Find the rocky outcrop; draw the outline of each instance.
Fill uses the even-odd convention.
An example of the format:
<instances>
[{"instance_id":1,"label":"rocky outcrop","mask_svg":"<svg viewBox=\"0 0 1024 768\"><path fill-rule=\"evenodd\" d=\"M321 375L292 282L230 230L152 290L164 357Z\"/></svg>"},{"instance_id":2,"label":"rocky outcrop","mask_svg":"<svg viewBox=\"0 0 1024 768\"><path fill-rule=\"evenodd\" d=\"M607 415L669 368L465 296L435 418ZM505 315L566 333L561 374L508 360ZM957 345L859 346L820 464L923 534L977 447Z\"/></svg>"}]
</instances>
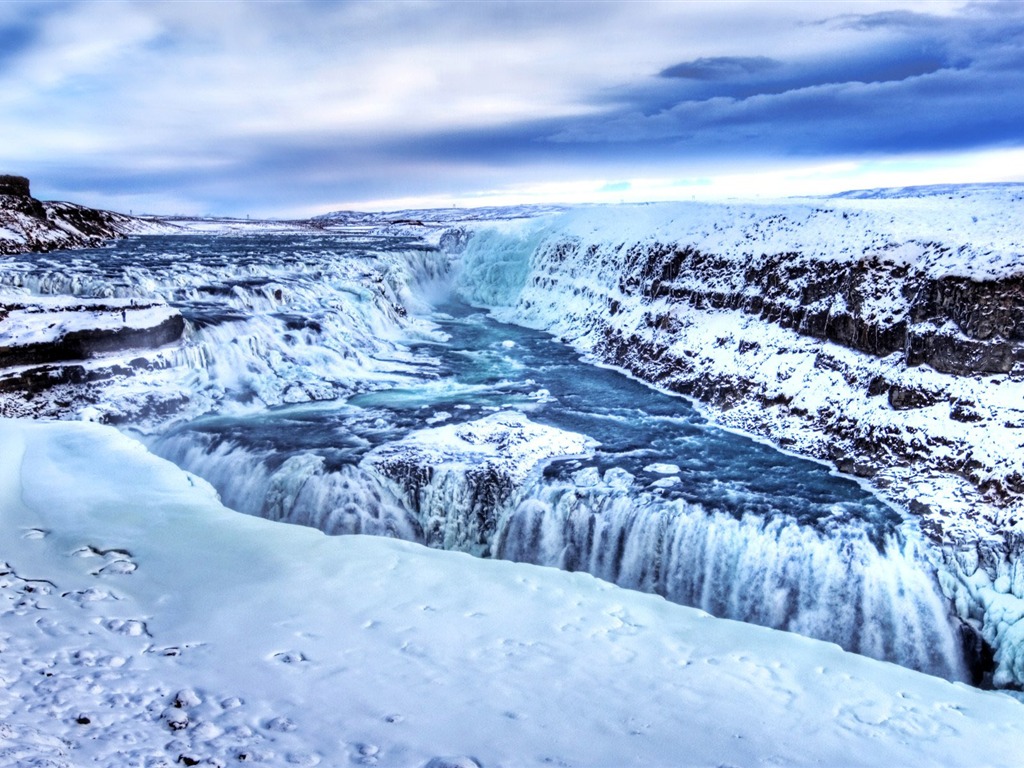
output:
<instances>
[{"instance_id":1,"label":"rocky outcrop","mask_svg":"<svg viewBox=\"0 0 1024 768\"><path fill-rule=\"evenodd\" d=\"M549 330L584 352L659 386L697 399L720 424L762 436L783 447L829 461L839 469L868 479L880 494L915 516L932 543L937 576L956 613L992 657L991 681L998 686L1024 686L1024 246L1010 223L1022 200L1016 188L999 199L980 194L962 199L900 200L823 207L812 204L655 206L580 213L542 232L486 245L496 254L522 247L523 282L511 292L494 284L487 271L496 258L470 242L465 255L463 282L471 299L491 304L504 295L503 319Z\"/></svg>"},{"instance_id":2,"label":"rocky outcrop","mask_svg":"<svg viewBox=\"0 0 1024 768\"><path fill-rule=\"evenodd\" d=\"M906 366L928 365L937 371L959 375L1003 373L1024 377L1024 278L1017 276L1001 280L975 280L959 277L929 277L921 267L887 258L884 252L870 254L849 263L808 260L798 253L761 254L743 265L737 259L704 253L688 245L655 243L629 249L618 286L621 297L611 299L610 312L625 299L637 299L661 311L649 320L665 330L675 305L684 304L696 309L736 310L803 335L825 340L877 357L898 354ZM941 244L924 245L925 262L930 250L943 251ZM555 247L555 251L574 247L570 242Z\"/></svg>"},{"instance_id":3,"label":"rocky outcrop","mask_svg":"<svg viewBox=\"0 0 1024 768\"><path fill-rule=\"evenodd\" d=\"M129 379L142 370L150 370L162 364L152 353L163 347L177 342L185 331L185 322L180 313L161 302L143 302L127 299L86 299L74 297L9 297L0 302L0 415L67 417L99 401L102 389L112 383ZM135 416L147 416L155 408L167 415L181 405L177 398L144 393L137 404Z\"/></svg>"},{"instance_id":4,"label":"rocky outcrop","mask_svg":"<svg viewBox=\"0 0 1024 768\"><path fill-rule=\"evenodd\" d=\"M489 554L504 506L536 466L556 457L586 454L593 448L592 442L582 435L535 423L519 412L500 412L468 423L445 425L414 432L404 439L383 445L368 453L361 463L362 469L384 481L417 521L425 544L440 548L464 551L477 555Z\"/></svg>"},{"instance_id":5,"label":"rocky outcrop","mask_svg":"<svg viewBox=\"0 0 1024 768\"><path fill-rule=\"evenodd\" d=\"M20 176L0 174L0 195L7 195L22 198L30 198L30 183L28 178Z\"/></svg>"},{"instance_id":6,"label":"rocky outcrop","mask_svg":"<svg viewBox=\"0 0 1024 768\"><path fill-rule=\"evenodd\" d=\"M922 269L874 255L846 264L810 260L795 253L763 255L740 269L733 259L704 254L690 247L656 245L627 260L614 296L607 297L607 308L595 349L603 358L648 379L728 411L751 401L766 412L760 419L744 420L742 426L786 442L795 440L791 430L769 428L767 414L775 409L824 433L812 453L831 460L842 470L868 476L895 465L922 466L964 476L992 501L1011 505L1024 496L1024 477L1012 461L986 462L967 438L957 440L958 424L1020 428L1020 411L994 390L1017 390L1024 379L1024 281L1018 276L980 282L958 277L930 277ZM793 373L778 369L765 381L763 368L789 349L794 344L814 366L799 379L804 387L831 387L836 377L861 406L830 409L827 397L815 399L782 384ZM701 316L736 317L735 326L711 340L701 336L709 324ZM924 409L943 412L946 424L923 424L919 434L910 422ZM928 447L944 440L955 450L935 451ZM703 357L713 347L718 364ZM626 304L634 308L627 319L620 310ZM575 247L562 242L555 250ZM786 332L779 338L770 328ZM844 354L847 349L867 357Z\"/></svg>"},{"instance_id":7,"label":"rocky outcrop","mask_svg":"<svg viewBox=\"0 0 1024 768\"><path fill-rule=\"evenodd\" d=\"M99 302L78 299L60 303L48 302L42 306L38 301L7 301L0 310L0 368L67 361L86 360L106 353L161 346L181 339L185 322L179 313L162 304L128 302L124 300ZM24 339L17 337L16 331L8 327L29 318L41 328L49 324L48 333L34 333Z\"/></svg>"},{"instance_id":8,"label":"rocky outcrop","mask_svg":"<svg viewBox=\"0 0 1024 768\"><path fill-rule=\"evenodd\" d=\"M29 179L20 176L0 175L0 256L29 252L44 252L71 248L94 247L107 240L118 237L136 228L137 220L132 217L63 202L41 202L31 196Z\"/></svg>"}]
</instances>

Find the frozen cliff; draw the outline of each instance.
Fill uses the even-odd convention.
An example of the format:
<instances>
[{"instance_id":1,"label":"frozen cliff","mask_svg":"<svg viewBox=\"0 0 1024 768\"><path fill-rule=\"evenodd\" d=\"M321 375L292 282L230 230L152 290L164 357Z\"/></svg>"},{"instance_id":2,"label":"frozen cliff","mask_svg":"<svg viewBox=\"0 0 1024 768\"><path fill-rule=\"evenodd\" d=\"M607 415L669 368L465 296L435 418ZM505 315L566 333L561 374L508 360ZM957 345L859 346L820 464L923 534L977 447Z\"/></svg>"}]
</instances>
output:
<instances>
[{"instance_id":1,"label":"frozen cliff","mask_svg":"<svg viewBox=\"0 0 1024 768\"><path fill-rule=\"evenodd\" d=\"M757 204L682 204L583 209L540 223L479 229L463 254L459 284L467 298L495 309L502 319L550 331L599 362L615 365L650 383L697 399L724 425L747 431L869 479L886 497L919 516L945 562L939 579L963 619L974 623L997 652L997 683L1024 681L1024 665L1008 647L1024 626L1024 536L1024 236L1020 228L1024 188L1017 186L904 191L886 196Z\"/></svg>"}]
</instances>

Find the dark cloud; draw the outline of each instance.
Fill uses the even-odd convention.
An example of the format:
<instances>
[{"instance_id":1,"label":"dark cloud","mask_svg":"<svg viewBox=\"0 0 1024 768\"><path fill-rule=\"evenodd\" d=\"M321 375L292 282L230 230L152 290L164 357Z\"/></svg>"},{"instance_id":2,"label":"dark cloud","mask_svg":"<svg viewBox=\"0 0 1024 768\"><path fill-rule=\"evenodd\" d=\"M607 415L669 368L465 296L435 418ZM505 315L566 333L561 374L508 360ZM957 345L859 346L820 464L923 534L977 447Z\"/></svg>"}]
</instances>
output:
<instances>
[{"instance_id":1,"label":"dark cloud","mask_svg":"<svg viewBox=\"0 0 1024 768\"><path fill-rule=\"evenodd\" d=\"M940 17L906 11L839 17L822 24L843 29L888 33L881 39L871 34L863 46L838 48L825 55L790 61L758 56L697 59L665 68L657 79L633 89L622 88L608 99L619 107L597 118L573 121L551 136L552 142L577 146L587 143L631 147L644 144L674 157L719 155L836 156L951 150L1024 145L1024 128L1018 119L1024 109L1024 6L1017 2L1017 14L1004 7L997 24L987 4L954 17Z\"/></svg>"},{"instance_id":2,"label":"dark cloud","mask_svg":"<svg viewBox=\"0 0 1024 768\"><path fill-rule=\"evenodd\" d=\"M704 81L711 80L724 80L759 73L779 67L782 63L769 57L761 56L757 57L706 57L668 67L660 72L659 76L665 78L675 78Z\"/></svg>"},{"instance_id":3,"label":"dark cloud","mask_svg":"<svg viewBox=\"0 0 1024 768\"><path fill-rule=\"evenodd\" d=\"M0 73L12 62L17 59L19 55L31 49L39 39L39 26L31 20L25 19L0 25Z\"/></svg>"}]
</instances>

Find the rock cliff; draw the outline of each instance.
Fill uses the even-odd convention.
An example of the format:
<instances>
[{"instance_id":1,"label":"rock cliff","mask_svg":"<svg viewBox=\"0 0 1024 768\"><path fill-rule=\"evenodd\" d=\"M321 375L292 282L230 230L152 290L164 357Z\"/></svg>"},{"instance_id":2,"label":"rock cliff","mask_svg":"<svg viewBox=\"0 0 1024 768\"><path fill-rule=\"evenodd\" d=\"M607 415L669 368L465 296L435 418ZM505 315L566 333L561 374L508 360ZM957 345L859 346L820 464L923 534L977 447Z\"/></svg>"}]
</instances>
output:
<instances>
[{"instance_id":1,"label":"rock cliff","mask_svg":"<svg viewBox=\"0 0 1024 768\"><path fill-rule=\"evenodd\" d=\"M898 199L739 205L652 206L581 212L519 237L481 233L463 255L463 289L483 304L502 304L501 318L551 331L599 361L616 365L655 385L695 398L722 424L765 437L782 446L832 462L840 470L866 478L884 496L916 516L935 546L938 579L960 616L994 649L996 684L1023 685L1024 611L1024 237L1013 223L1021 220L1024 188L1012 187ZM487 271L497 257L520 267L522 281L496 293Z\"/></svg>"},{"instance_id":2,"label":"rock cliff","mask_svg":"<svg viewBox=\"0 0 1024 768\"><path fill-rule=\"evenodd\" d=\"M106 240L120 236L135 229L138 221L132 217L63 202L41 202L31 196L29 179L20 176L0 175L0 255L58 250L70 248L94 247Z\"/></svg>"},{"instance_id":3,"label":"rock cliff","mask_svg":"<svg viewBox=\"0 0 1024 768\"><path fill-rule=\"evenodd\" d=\"M9 296L0 298L0 416L63 416L101 401L106 387L132 377L135 373L164 365L158 350L178 341L184 333L185 323L180 313L162 302L124 299L87 299L76 297L45 297ZM158 393L143 392L135 404L135 416L157 407L170 412L176 404Z\"/></svg>"}]
</instances>

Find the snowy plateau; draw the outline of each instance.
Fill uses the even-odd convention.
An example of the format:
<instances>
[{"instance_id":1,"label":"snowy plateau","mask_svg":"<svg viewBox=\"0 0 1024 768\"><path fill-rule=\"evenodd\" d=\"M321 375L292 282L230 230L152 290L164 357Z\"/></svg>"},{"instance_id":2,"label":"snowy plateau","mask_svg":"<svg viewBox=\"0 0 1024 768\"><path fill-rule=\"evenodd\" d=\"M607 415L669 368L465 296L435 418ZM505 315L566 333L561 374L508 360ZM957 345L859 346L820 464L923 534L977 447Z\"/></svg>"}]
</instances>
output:
<instances>
[{"instance_id":1,"label":"snowy plateau","mask_svg":"<svg viewBox=\"0 0 1024 768\"><path fill-rule=\"evenodd\" d=\"M0 177L0 244L0 432L0 766L321 765L444 766L1018 766L1024 748L1024 233L1024 187L1011 185L888 190L779 202L345 213L300 222L139 218L92 212L108 229L74 234L15 177Z\"/></svg>"}]
</instances>

